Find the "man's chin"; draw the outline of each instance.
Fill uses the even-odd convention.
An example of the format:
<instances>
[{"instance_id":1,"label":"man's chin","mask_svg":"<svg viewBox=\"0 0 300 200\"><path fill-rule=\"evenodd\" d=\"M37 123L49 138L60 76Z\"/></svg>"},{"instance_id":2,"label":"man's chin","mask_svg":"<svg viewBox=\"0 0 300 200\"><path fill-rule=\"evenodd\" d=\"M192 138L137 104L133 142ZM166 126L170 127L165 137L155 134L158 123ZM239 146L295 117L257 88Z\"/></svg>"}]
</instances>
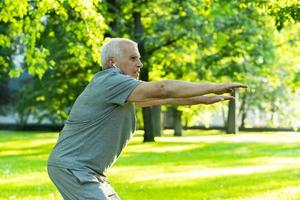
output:
<instances>
[{"instance_id":1,"label":"man's chin","mask_svg":"<svg viewBox=\"0 0 300 200\"><path fill-rule=\"evenodd\" d=\"M133 77L136 79L139 79L139 75L141 75L139 73L135 73Z\"/></svg>"},{"instance_id":2,"label":"man's chin","mask_svg":"<svg viewBox=\"0 0 300 200\"><path fill-rule=\"evenodd\" d=\"M139 75L130 75L131 77L135 79L139 79Z\"/></svg>"}]
</instances>

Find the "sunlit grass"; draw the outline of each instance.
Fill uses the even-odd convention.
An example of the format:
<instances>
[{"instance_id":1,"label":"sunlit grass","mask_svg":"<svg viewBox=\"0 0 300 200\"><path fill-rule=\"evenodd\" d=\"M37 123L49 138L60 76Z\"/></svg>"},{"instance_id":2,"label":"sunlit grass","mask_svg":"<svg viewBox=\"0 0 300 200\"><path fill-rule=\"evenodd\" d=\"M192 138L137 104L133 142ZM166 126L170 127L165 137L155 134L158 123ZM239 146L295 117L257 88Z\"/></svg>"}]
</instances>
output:
<instances>
[{"instance_id":1,"label":"sunlit grass","mask_svg":"<svg viewBox=\"0 0 300 200\"><path fill-rule=\"evenodd\" d=\"M172 200L177 199L184 200L213 199L254 200L258 199L291 200L300 199L300 132L286 133L242 133L235 135L227 135L219 131L202 131L190 130L184 132L184 137L173 137L171 131L166 131L164 136L156 139L156 143L142 143L142 133L138 132L127 147L120 158L107 175L110 181L123 200ZM0 199L62 199L46 174L46 159L57 138L58 133L16 132L1 131L0 136Z\"/></svg>"}]
</instances>

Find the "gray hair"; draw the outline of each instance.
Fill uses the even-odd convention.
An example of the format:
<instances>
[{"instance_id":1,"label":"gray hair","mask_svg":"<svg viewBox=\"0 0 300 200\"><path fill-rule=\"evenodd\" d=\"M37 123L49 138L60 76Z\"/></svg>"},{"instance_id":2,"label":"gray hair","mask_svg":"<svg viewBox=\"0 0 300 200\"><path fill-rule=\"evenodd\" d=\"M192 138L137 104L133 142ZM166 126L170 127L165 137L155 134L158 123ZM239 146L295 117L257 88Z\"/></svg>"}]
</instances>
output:
<instances>
[{"instance_id":1,"label":"gray hair","mask_svg":"<svg viewBox=\"0 0 300 200\"><path fill-rule=\"evenodd\" d=\"M131 44L137 47L137 43L129 39L123 38L111 38L108 42L103 45L101 49L101 60L102 68L105 69L109 67L111 67L107 65L110 58L120 58L123 54L123 49L121 48L125 47L123 45L127 43Z\"/></svg>"}]
</instances>

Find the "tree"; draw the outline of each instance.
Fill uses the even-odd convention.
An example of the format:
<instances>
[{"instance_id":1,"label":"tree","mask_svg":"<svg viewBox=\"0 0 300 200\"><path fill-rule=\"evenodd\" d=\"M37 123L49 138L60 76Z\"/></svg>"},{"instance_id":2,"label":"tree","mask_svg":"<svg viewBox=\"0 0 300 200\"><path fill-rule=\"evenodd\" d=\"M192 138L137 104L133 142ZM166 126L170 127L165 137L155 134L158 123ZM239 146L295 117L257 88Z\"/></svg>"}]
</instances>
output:
<instances>
[{"instance_id":1,"label":"tree","mask_svg":"<svg viewBox=\"0 0 300 200\"><path fill-rule=\"evenodd\" d=\"M142 70L141 79L145 81L151 80L149 77L149 72L151 72L154 64L158 63L152 61L160 57L164 56L165 51L172 52L176 52L178 49L178 56L180 53L180 45L179 41L185 41L186 29L192 28L196 30L193 23L191 23L197 15L192 11L193 7L197 6L198 1L190 1L186 2L182 1L166 1L160 2L138 1L107 1L108 5L108 10L107 17L111 20L107 22L112 26L110 35L114 37L126 37L128 36L135 39L139 43L139 47L145 67ZM160 127L153 127L161 124L154 118L152 108L144 108L143 113L145 134L144 137L144 141L154 141L154 134L153 130L160 130ZM182 61L179 56L176 61ZM123 16L123 18L115 17L116 16Z\"/></svg>"},{"instance_id":2,"label":"tree","mask_svg":"<svg viewBox=\"0 0 300 200\"><path fill-rule=\"evenodd\" d=\"M261 7L270 4L265 4L260 1L233 1L227 2L213 1L199 5L199 1L163 1L158 4L155 2L141 1L110 1L112 10L119 15L114 18L115 14L109 13L113 22L113 27L119 27L112 32L112 36L128 36L136 39L139 43L145 65L142 75L142 80L160 80L165 78L197 81L201 80L212 81L244 81L261 73L273 65L274 55L275 57L273 42L270 37L270 30L272 30L272 25L265 25L269 19L267 14ZM154 135L151 131L151 122L153 121L150 111L143 115L146 129L145 136L149 135L150 140L154 140ZM188 110L190 108L177 108ZM118 17L123 16L123 20ZM185 114L195 112L185 112ZM243 99L243 92L241 96Z\"/></svg>"},{"instance_id":3,"label":"tree","mask_svg":"<svg viewBox=\"0 0 300 200\"><path fill-rule=\"evenodd\" d=\"M298 44L299 37L293 36L299 29L294 27L294 32L283 36L287 41L276 40L275 24L282 36L290 22L299 22L299 5L298 1L281 2L251 1L247 0L215 1L207 1L203 2L198 0L178 1L165 0L159 2L153 1L121 0L105 0L101 2L94 0L87 1L73 0L63 1L51 0L31 1L9 0L0 2L0 62L1 66L0 75L5 83L8 72L13 77L17 77L22 73L31 75L24 81L24 86L16 98L23 98L16 105L18 113L32 113L41 120L49 117L55 124L66 118L70 107L76 97L98 69L100 61L99 49L105 36L118 37L128 37L138 41L144 65L141 75L142 80L157 81L163 79L178 79L190 81L239 81L249 83L251 91L241 92L241 104L240 111L243 121L247 121L247 109L265 109L269 111L276 110L278 102L284 102L285 98L273 96L277 94L291 93L297 90L300 78L300 73L297 67L280 62L275 58L280 54L290 58L299 51L296 47L289 56L283 49ZM145 141L154 141L154 130L161 130L157 118L153 116L153 108L147 108L143 110L145 134ZM193 114L204 112L201 106L175 107L187 121L191 121ZM265 80L271 81L272 91L264 87ZM258 102L269 102L267 106L261 107ZM287 91L277 83L287 84ZM24 58L15 63L16 57ZM256 96L259 92L266 95ZM284 78L282 74L288 74Z\"/></svg>"},{"instance_id":4,"label":"tree","mask_svg":"<svg viewBox=\"0 0 300 200\"><path fill-rule=\"evenodd\" d=\"M188 16L194 16L185 21L187 27L191 27L189 33L185 34L172 45L173 49L170 54L169 49L165 49L165 52L161 54L155 54L153 63L154 69L151 77L165 77L173 79L178 79L198 81L236 81L243 82L246 76L259 73L262 68L271 66L274 53L272 42L268 37L269 31L265 26L266 18L261 17L261 13L256 8L253 4L245 4L245 2L237 1L223 2L215 1L202 7L198 5L196 11L191 11ZM229 107L229 113L234 113L237 111L231 111L232 107ZM157 64L159 60L161 63Z\"/></svg>"},{"instance_id":5,"label":"tree","mask_svg":"<svg viewBox=\"0 0 300 200\"><path fill-rule=\"evenodd\" d=\"M279 114L279 121L283 125L289 124L289 126L295 127L297 107L291 108L295 99L295 93L299 84L299 80L297 80L298 73L300 69L297 65L299 62L299 48L294 48L299 46L299 24L295 24L299 21L299 13L300 5L297 1L275 2L267 4L259 1L255 3L257 8L271 16L269 19L272 23L268 23L269 29L269 37L274 47L274 57L272 65L268 68L264 67L265 68L258 73L250 76L246 79L250 84L252 89L247 92L242 94L242 105L240 111L242 120L241 125L244 128L247 115L250 111L254 112L259 109L262 113L271 113L270 116L265 116L268 120L270 126L277 126L280 124L274 122L274 116Z\"/></svg>"},{"instance_id":6,"label":"tree","mask_svg":"<svg viewBox=\"0 0 300 200\"><path fill-rule=\"evenodd\" d=\"M22 88L19 97L26 101L18 101L16 107L18 112L24 112L25 107L21 104L26 104L26 109L31 108L30 113L41 119L46 117L52 119L53 123L58 119L65 119L67 115L68 109L75 98L91 78L92 74L98 70L96 66L100 64L100 54L99 49L102 43L104 33L107 28L97 6L97 1L87 1L71 0L62 2L54 0L50 1L7 1L1 2L0 20L5 28L5 39L10 41L12 45L9 47L0 44L2 48L9 48L7 62L13 63L13 55L17 54L24 55L24 61L10 66L10 76L17 77L23 72L28 72L31 76L28 78L26 87Z\"/></svg>"}]
</instances>

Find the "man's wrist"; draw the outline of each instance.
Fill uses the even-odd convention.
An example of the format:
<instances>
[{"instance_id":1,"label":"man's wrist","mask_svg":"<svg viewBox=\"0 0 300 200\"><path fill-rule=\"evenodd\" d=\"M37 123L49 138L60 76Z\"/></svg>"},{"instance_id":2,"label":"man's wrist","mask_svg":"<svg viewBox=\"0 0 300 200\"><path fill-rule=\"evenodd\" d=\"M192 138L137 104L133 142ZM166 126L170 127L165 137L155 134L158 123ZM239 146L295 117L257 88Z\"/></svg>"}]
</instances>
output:
<instances>
[{"instance_id":1,"label":"man's wrist","mask_svg":"<svg viewBox=\"0 0 300 200\"><path fill-rule=\"evenodd\" d=\"M218 84L213 83L212 85L211 83L211 93L216 94L217 94L217 92Z\"/></svg>"}]
</instances>

